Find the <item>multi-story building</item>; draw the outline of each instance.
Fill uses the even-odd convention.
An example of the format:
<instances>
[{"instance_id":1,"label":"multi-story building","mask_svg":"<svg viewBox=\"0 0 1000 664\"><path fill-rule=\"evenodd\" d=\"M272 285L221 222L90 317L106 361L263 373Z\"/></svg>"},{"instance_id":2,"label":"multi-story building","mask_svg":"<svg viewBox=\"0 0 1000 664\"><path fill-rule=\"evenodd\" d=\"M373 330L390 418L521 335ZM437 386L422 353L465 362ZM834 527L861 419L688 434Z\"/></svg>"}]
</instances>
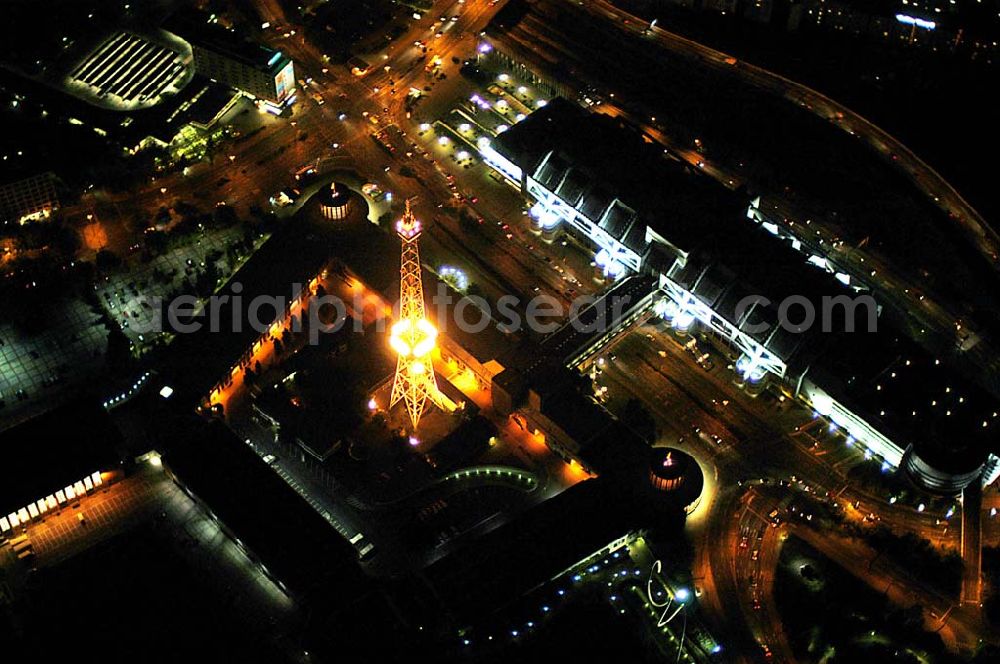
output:
<instances>
[{"instance_id":1,"label":"multi-story building","mask_svg":"<svg viewBox=\"0 0 1000 664\"><path fill-rule=\"evenodd\" d=\"M294 66L292 60L281 52L244 39L232 31L213 21L209 16L195 12L181 12L171 17L165 25L166 29L189 43L191 47L196 71L207 77L235 88L255 98L271 108L279 109L291 103L294 98L295 84Z\"/></svg>"},{"instance_id":2,"label":"multi-story building","mask_svg":"<svg viewBox=\"0 0 1000 664\"><path fill-rule=\"evenodd\" d=\"M1000 425L998 401L902 334L872 298L857 299L868 291L863 284L765 218L749 195L728 190L670 156L617 119L591 113L558 98L481 148L485 161L519 188L531 204L531 215L544 238L566 231L590 246L606 277L618 279L637 273L654 276L659 292L656 312L678 332L713 343L731 358L737 381L757 391L767 384L809 405L831 428L843 432L845 443L863 449L866 456L881 462L884 470L899 467L927 490L954 494L977 477L991 483L1000 473L994 429ZM806 324L802 312L812 310L814 324Z\"/></svg>"}]
</instances>

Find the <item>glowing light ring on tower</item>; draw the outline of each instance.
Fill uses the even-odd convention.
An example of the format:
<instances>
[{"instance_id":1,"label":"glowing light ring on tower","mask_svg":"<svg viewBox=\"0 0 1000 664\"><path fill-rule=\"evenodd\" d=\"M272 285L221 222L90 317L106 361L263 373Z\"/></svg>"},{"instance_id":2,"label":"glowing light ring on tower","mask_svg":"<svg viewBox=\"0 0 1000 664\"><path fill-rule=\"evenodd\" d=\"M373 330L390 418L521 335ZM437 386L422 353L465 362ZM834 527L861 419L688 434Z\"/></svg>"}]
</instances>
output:
<instances>
[{"instance_id":1,"label":"glowing light ring on tower","mask_svg":"<svg viewBox=\"0 0 1000 664\"><path fill-rule=\"evenodd\" d=\"M397 222L396 227L397 233L405 240L414 240L422 231L422 227L420 221L415 219L407 221L405 218Z\"/></svg>"},{"instance_id":2,"label":"glowing light ring on tower","mask_svg":"<svg viewBox=\"0 0 1000 664\"><path fill-rule=\"evenodd\" d=\"M437 331L431 323L425 319L417 320L415 324L411 319L404 319L395 323L391 329L390 346L401 356L420 358L430 354L436 346Z\"/></svg>"}]
</instances>

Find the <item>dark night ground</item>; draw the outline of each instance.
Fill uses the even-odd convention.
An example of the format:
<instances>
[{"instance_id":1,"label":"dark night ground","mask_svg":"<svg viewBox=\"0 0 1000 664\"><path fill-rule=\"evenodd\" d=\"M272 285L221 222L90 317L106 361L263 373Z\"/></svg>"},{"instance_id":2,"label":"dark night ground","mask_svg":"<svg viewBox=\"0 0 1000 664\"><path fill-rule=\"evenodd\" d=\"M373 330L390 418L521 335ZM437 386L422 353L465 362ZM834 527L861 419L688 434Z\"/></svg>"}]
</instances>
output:
<instances>
[{"instance_id":1,"label":"dark night ground","mask_svg":"<svg viewBox=\"0 0 1000 664\"><path fill-rule=\"evenodd\" d=\"M793 536L783 546L775 579L775 600L793 652L803 662L884 662L916 663L922 660L914 653L927 654L927 663L948 664L961 661L945 653L940 637L923 630L918 611L905 611L888 602L886 598L803 542ZM876 634L876 639L871 638L872 629Z\"/></svg>"},{"instance_id":2,"label":"dark night ground","mask_svg":"<svg viewBox=\"0 0 1000 664\"><path fill-rule=\"evenodd\" d=\"M33 585L14 608L17 621L13 627L5 623L6 617L0 613L0 633L21 631L22 637L16 646L34 661L53 661L66 652L77 653L73 661L136 662L202 662L207 661L281 664L285 659L238 622L237 609L201 581L195 571L151 527L136 529L99 545L50 570L41 571L29 582Z\"/></svg>"},{"instance_id":3,"label":"dark night ground","mask_svg":"<svg viewBox=\"0 0 1000 664\"><path fill-rule=\"evenodd\" d=\"M577 596L554 616L535 637L509 647L494 655L484 654L473 659L456 661L473 661L479 664L506 664L512 662L569 661L594 662L629 662L640 664L665 661L656 652L644 636L644 628L638 625L634 613L622 615L608 603L606 596L600 592L588 592Z\"/></svg>"},{"instance_id":4,"label":"dark night ground","mask_svg":"<svg viewBox=\"0 0 1000 664\"><path fill-rule=\"evenodd\" d=\"M32 587L12 609L16 619L9 624L10 616L0 612L0 634L17 636L7 654L21 654L35 661L53 661L68 648L80 656L76 661L130 662L203 662L208 661L273 664L291 661L281 651L254 634L239 618L239 610L207 584L201 582L196 571L171 549L172 544L150 527L133 530L101 544L55 568L40 572L31 580ZM632 616L620 616L600 593L586 593L578 596L532 637L495 652L445 653L452 648L445 646L440 661L489 663L541 661L555 655L570 659L642 662L659 661Z\"/></svg>"},{"instance_id":5,"label":"dark night ground","mask_svg":"<svg viewBox=\"0 0 1000 664\"><path fill-rule=\"evenodd\" d=\"M1000 205L993 191L993 170L982 167L981 159L971 155L994 155L1000 139L990 105L982 102L984 92L996 75L996 65L986 65L981 58L973 60L966 54L955 56L859 38L813 28L791 33L728 16L722 17L709 12L695 12L667 3L644 0L616 0L615 4L648 16L659 15L660 26L754 63L815 88L865 116L892 133L951 182L994 228L1000 226Z\"/></svg>"}]
</instances>

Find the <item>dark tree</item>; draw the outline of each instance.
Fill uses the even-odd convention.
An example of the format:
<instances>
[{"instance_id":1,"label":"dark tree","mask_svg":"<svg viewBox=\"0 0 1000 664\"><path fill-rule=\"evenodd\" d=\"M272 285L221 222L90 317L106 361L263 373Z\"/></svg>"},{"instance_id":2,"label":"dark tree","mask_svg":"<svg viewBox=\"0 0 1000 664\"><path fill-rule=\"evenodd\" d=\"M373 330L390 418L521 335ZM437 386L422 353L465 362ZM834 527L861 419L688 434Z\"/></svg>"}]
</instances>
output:
<instances>
[{"instance_id":1,"label":"dark tree","mask_svg":"<svg viewBox=\"0 0 1000 664\"><path fill-rule=\"evenodd\" d=\"M108 335L106 361L110 370L117 372L123 370L129 365L131 358L131 343L127 337L116 324L111 323Z\"/></svg>"},{"instance_id":2,"label":"dark tree","mask_svg":"<svg viewBox=\"0 0 1000 664\"><path fill-rule=\"evenodd\" d=\"M119 256L110 250L103 249L97 252L95 260L96 267L101 270L109 270L118 267L122 262Z\"/></svg>"},{"instance_id":3,"label":"dark tree","mask_svg":"<svg viewBox=\"0 0 1000 664\"><path fill-rule=\"evenodd\" d=\"M623 409L621 415L621 420L636 433L649 443L651 444L656 440L657 434L657 428L656 423L650 412L639 399L633 397L628 400Z\"/></svg>"}]
</instances>

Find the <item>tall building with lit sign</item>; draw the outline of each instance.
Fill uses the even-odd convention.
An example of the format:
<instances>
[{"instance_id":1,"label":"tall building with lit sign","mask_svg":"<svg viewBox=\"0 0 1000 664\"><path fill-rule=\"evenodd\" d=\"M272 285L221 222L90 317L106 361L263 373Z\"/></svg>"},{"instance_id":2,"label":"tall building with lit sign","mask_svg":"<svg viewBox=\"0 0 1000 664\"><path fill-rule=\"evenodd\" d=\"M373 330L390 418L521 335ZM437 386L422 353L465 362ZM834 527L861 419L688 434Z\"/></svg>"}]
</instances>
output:
<instances>
[{"instance_id":1,"label":"tall building with lit sign","mask_svg":"<svg viewBox=\"0 0 1000 664\"><path fill-rule=\"evenodd\" d=\"M286 105L292 99L295 88L294 62L281 52L256 43L247 41L235 33L214 22L207 15L191 12L180 12L167 21L166 29L190 43L197 72L216 81L229 85L265 102L278 106Z\"/></svg>"}]
</instances>

